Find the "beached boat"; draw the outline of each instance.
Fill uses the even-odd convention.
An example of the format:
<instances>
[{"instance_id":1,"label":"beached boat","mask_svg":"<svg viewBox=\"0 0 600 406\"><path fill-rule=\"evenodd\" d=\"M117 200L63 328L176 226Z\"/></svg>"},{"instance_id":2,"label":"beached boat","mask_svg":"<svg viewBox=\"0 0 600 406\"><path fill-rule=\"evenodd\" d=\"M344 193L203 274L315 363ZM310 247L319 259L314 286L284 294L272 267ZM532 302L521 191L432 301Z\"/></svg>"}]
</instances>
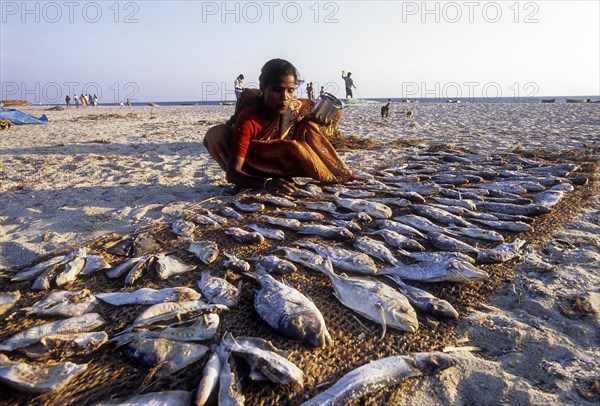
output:
<instances>
[{"instance_id":1,"label":"beached boat","mask_svg":"<svg viewBox=\"0 0 600 406\"><path fill-rule=\"evenodd\" d=\"M584 103L591 102L591 99L573 99L567 98L566 101L566 103Z\"/></svg>"},{"instance_id":2,"label":"beached boat","mask_svg":"<svg viewBox=\"0 0 600 406\"><path fill-rule=\"evenodd\" d=\"M448 98L447 103L461 103L461 101L456 99L449 99Z\"/></svg>"},{"instance_id":3,"label":"beached boat","mask_svg":"<svg viewBox=\"0 0 600 406\"><path fill-rule=\"evenodd\" d=\"M542 99L541 102L544 103L555 103L555 100L557 99L552 98L550 99Z\"/></svg>"},{"instance_id":4,"label":"beached boat","mask_svg":"<svg viewBox=\"0 0 600 406\"><path fill-rule=\"evenodd\" d=\"M223 106L227 106L234 105L237 103L235 102L220 102L219 104Z\"/></svg>"}]
</instances>

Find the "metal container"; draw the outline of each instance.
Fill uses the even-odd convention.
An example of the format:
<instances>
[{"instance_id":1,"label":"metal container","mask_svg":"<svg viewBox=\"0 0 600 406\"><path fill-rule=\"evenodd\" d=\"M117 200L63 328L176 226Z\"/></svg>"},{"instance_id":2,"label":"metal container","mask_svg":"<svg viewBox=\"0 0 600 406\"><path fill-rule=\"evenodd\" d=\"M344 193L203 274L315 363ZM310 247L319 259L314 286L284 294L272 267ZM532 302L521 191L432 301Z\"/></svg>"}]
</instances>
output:
<instances>
[{"instance_id":1,"label":"metal container","mask_svg":"<svg viewBox=\"0 0 600 406\"><path fill-rule=\"evenodd\" d=\"M312 111L314 115L318 120L323 122L332 120L342 109L342 102L330 93L323 93L318 99Z\"/></svg>"}]
</instances>

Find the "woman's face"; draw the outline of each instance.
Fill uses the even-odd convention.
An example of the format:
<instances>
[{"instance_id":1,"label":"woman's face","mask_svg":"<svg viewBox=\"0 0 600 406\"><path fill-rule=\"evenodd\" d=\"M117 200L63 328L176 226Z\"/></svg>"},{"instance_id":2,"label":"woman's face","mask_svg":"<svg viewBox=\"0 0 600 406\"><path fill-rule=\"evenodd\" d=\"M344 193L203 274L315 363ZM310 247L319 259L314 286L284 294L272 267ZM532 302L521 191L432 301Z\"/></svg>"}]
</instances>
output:
<instances>
[{"instance_id":1,"label":"woman's face","mask_svg":"<svg viewBox=\"0 0 600 406\"><path fill-rule=\"evenodd\" d=\"M275 112L280 113L285 112L291 101L295 98L296 82L295 77L291 74L280 77L279 81L280 82L266 85L263 89L263 96L265 105Z\"/></svg>"}]
</instances>

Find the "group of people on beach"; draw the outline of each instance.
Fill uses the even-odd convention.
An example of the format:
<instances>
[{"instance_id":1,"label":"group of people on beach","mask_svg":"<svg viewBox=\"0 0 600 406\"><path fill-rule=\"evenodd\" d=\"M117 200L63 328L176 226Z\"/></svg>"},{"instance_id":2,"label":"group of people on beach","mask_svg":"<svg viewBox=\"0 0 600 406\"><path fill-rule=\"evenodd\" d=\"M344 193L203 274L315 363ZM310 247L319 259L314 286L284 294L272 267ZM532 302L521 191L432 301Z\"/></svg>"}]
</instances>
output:
<instances>
[{"instance_id":1,"label":"group of people on beach","mask_svg":"<svg viewBox=\"0 0 600 406\"><path fill-rule=\"evenodd\" d=\"M99 103L99 99L95 93L93 96L89 93L86 97L83 93L78 97L75 93L72 98L76 108L79 108L79 104L81 104L82 108L88 107L88 106L92 107L96 107ZM65 100L67 108L71 108L71 99L69 95L66 95Z\"/></svg>"}]
</instances>

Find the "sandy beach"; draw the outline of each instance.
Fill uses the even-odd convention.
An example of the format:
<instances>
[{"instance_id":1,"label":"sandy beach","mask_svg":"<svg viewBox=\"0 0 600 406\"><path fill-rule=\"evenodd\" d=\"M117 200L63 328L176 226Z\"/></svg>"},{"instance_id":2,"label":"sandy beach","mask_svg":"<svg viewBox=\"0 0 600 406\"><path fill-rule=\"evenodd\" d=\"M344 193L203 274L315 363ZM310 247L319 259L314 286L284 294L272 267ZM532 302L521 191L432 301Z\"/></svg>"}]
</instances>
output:
<instances>
[{"instance_id":1,"label":"sandy beach","mask_svg":"<svg viewBox=\"0 0 600 406\"><path fill-rule=\"evenodd\" d=\"M370 173L402 162L405 157L433 147L465 150L480 154L507 152L552 156L575 163L586 161L588 182L577 204L563 208L547 230L540 230L535 241L528 241L524 256L508 265L500 287L451 326L454 346L469 346L472 351L455 351L457 365L432 376L412 381L398 394L385 399L400 405L442 404L447 405L542 405L557 404L592 405L600 401L600 204L598 169L600 161L600 104L494 104L394 103L388 119L380 120L378 102L346 108L338 129L346 136L377 142L373 149L339 149L340 154L351 169ZM37 117L46 113L50 122L46 125L12 126L8 131L0 131L0 270L20 269L40 257L112 235L125 235L158 225L167 225L218 197L226 201L230 189L220 168L210 158L201 142L209 127L224 122L233 112L233 106L171 106L74 108L57 111L36 105L19 109ZM268 404L255 397L248 400L248 404ZM319 382L310 382L310 390L313 395ZM411 120L405 117L409 109L415 114ZM370 402L382 404L382 396ZM11 286L3 286L1 291L11 291Z\"/></svg>"}]
</instances>

